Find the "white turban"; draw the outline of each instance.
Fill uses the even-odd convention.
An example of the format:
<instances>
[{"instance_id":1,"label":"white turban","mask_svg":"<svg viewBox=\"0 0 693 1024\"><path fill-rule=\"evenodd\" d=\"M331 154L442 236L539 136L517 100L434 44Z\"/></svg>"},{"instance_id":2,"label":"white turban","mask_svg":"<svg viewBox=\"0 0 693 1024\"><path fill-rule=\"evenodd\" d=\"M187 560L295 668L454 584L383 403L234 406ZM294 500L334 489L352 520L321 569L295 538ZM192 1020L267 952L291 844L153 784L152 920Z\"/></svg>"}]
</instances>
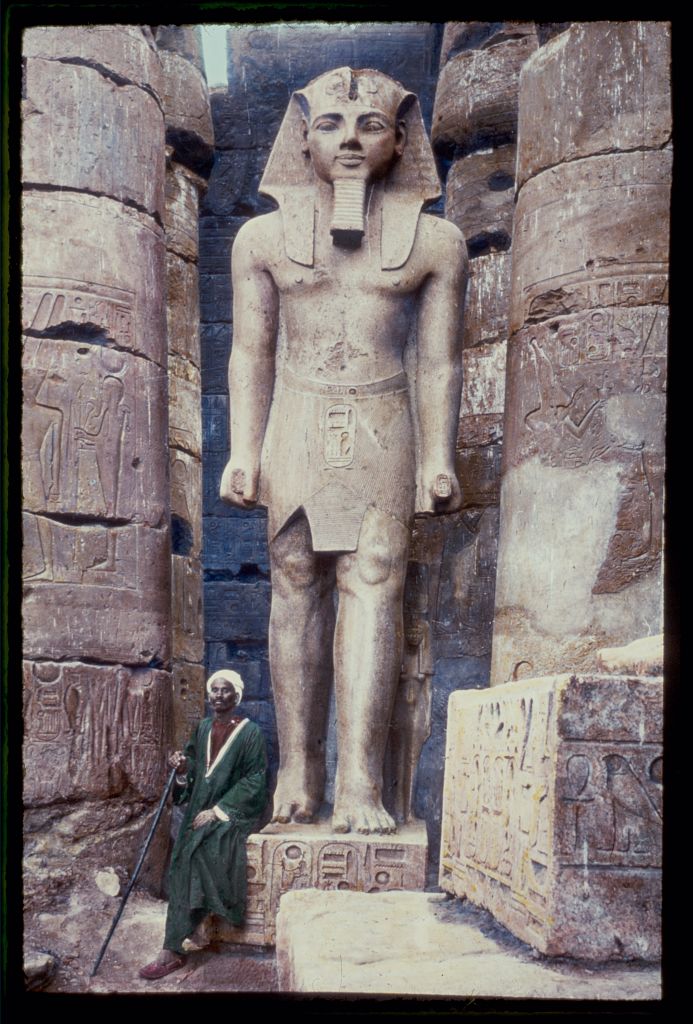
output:
<instances>
[{"instance_id":1,"label":"white turban","mask_svg":"<svg viewBox=\"0 0 693 1024\"><path fill-rule=\"evenodd\" d=\"M217 680L222 679L232 685L237 695L237 704L242 700L244 688L244 684L240 675L235 671L226 669L222 669L215 672L209 677L206 683L207 694L210 695L212 683Z\"/></svg>"}]
</instances>

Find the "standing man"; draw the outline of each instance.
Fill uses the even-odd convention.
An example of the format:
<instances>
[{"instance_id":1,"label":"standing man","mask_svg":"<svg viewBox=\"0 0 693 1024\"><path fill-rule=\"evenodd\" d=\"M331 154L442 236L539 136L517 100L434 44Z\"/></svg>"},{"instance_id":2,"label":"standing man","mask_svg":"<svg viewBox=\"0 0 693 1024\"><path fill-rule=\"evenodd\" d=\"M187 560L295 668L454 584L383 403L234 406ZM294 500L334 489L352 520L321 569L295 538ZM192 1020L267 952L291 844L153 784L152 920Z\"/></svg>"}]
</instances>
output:
<instances>
[{"instance_id":1,"label":"standing man","mask_svg":"<svg viewBox=\"0 0 693 1024\"><path fill-rule=\"evenodd\" d=\"M237 925L243 922L246 896L246 839L257 823L267 801L266 774L267 760L264 739L258 726L236 712L244 691L241 676L230 670L219 670L207 680L207 692L214 714L200 722L185 750L171 755L169 765L177 770L174 803L186 804L186 811L173 849L169 874L169 899L163 948L157 959L140 970L140 977L155 981L184 966L186 958L182 945L208 913L214 913Z\"/></svg>"},{"instance_id":2,"label":"standing man","mask_svg":"<svg viewBox=\"0 0 693 1024\"><path fill-rule=\"evenodd\" d=\"M274 822L311 822L324 796L327 709L332 672L336 687L338 761L332 826L337 832L390 833L396 825L382 804L383 759L402 655L402 596L414 513L452 512L462 504L454 463L461 385L460 328L466 276L466 245L456 226L420 211L439 195L439 181L415 96L378 71L341 68L324 75L293 95L259 189L276 200L280 209L245 223L233 246L234 342L229 366L231 454L221 480L221 496L239 507L267 504L272 584L269 648L280 748L280 768L274 800ZM416 388L410 387L402 356L413 326L416 330ZM285 339L279 365L275 366L280 319ZM339 596L336 617L332 598L335 585Z\"/></svg>"}]
</instances>

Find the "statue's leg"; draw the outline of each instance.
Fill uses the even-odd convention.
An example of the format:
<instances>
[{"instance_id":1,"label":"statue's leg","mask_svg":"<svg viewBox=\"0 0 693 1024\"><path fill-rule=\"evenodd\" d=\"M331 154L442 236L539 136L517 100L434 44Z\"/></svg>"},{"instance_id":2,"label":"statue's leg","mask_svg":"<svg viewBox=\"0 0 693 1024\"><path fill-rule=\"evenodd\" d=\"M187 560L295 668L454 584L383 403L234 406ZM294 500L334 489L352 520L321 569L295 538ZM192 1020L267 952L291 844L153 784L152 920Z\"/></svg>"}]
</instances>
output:
<instances>
[{"instance_id":1,"label":"statue's leg","mask_svg":"<svg viewBox=\"0 0 693 1024\"><path fill-rule=\"evenodd\" d=\"M269 635L269 653L280 750L280 764L273 808L273 821L284 823L291 821L310 822L320 806L324 795L327 718L332 667L332 643L334 631L334 559L314 554L312 549L310 532L306 518L301 516L284 529L270 544L272 595Z\"/></svg>"},{"instance_id":2,"label":"statue's leg","mask_svg":"<svg viewBox=\"0 0 693 1024\"><path fill-rule=\"evenodd\" d=\"M410 533L402 524L383 512L370 507L364 518L357 552L341 555L337 562L337 581L339 600L334 651L337 718L338 757L333 826L339 832L385 833L396 831L395 823L382 804L383 763L395 692L400 674L403 636L403 591L409 547Z\"/></svg>"}]
</instances>

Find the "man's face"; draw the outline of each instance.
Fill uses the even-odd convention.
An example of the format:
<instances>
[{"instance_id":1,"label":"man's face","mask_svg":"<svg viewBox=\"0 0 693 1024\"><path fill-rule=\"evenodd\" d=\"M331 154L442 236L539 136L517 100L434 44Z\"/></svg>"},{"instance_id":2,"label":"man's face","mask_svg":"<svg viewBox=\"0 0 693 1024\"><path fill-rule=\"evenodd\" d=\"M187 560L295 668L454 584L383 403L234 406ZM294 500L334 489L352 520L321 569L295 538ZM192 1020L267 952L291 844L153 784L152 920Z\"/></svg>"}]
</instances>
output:
<instances>
[{"instance_id":1,"label":"man's face","mask_svg":"<svg viewBox=\"0 0 693 1024\"><path fill-rule=\"evenodd\" d=\"M223 712L231 710L236 706L237 700L236 692L233 686L228 682L224 680L217 680L212 683L209 689L209 700L215 712Z\"/></svg>"},{"instance_id":2,"label":"man's face","mask_svg":"<svg viewBox=\"0 0 693 1024\"><path fill-rule=\"evenodd\" d=\"M304 147L310 154L316 173L323 181L331 182L338 178L348 178L369 181L385 176L396 157L402 154L406 139L404 122L395 123L388 115L374 108L353 101L343 105L336 105L311 114L304 124Z\"/></svg>"}]
</instances>

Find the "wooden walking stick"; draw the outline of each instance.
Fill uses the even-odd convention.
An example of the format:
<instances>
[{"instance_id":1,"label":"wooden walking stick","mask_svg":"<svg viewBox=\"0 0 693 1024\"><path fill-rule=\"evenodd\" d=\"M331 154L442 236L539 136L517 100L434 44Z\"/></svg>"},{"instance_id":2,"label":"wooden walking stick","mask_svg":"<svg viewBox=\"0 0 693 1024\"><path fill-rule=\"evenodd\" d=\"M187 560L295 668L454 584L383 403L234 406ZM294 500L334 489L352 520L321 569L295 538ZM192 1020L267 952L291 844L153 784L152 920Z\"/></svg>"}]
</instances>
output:
<instances>
[{"instance_id":1,"label":"wooden walking stick","mask_svg":"<svg viewBox=\"0 0 693 1024\"><path fill-rule=\"evenodd\" d=\"M165 803L172 786L176 773L175 767L169 775L153 821L133 873L107 935L91 972L91 977L95 976L99 967L108 945L122 914L131 891L137 879L162 814Z\"/></svg>"}]
</instances>

